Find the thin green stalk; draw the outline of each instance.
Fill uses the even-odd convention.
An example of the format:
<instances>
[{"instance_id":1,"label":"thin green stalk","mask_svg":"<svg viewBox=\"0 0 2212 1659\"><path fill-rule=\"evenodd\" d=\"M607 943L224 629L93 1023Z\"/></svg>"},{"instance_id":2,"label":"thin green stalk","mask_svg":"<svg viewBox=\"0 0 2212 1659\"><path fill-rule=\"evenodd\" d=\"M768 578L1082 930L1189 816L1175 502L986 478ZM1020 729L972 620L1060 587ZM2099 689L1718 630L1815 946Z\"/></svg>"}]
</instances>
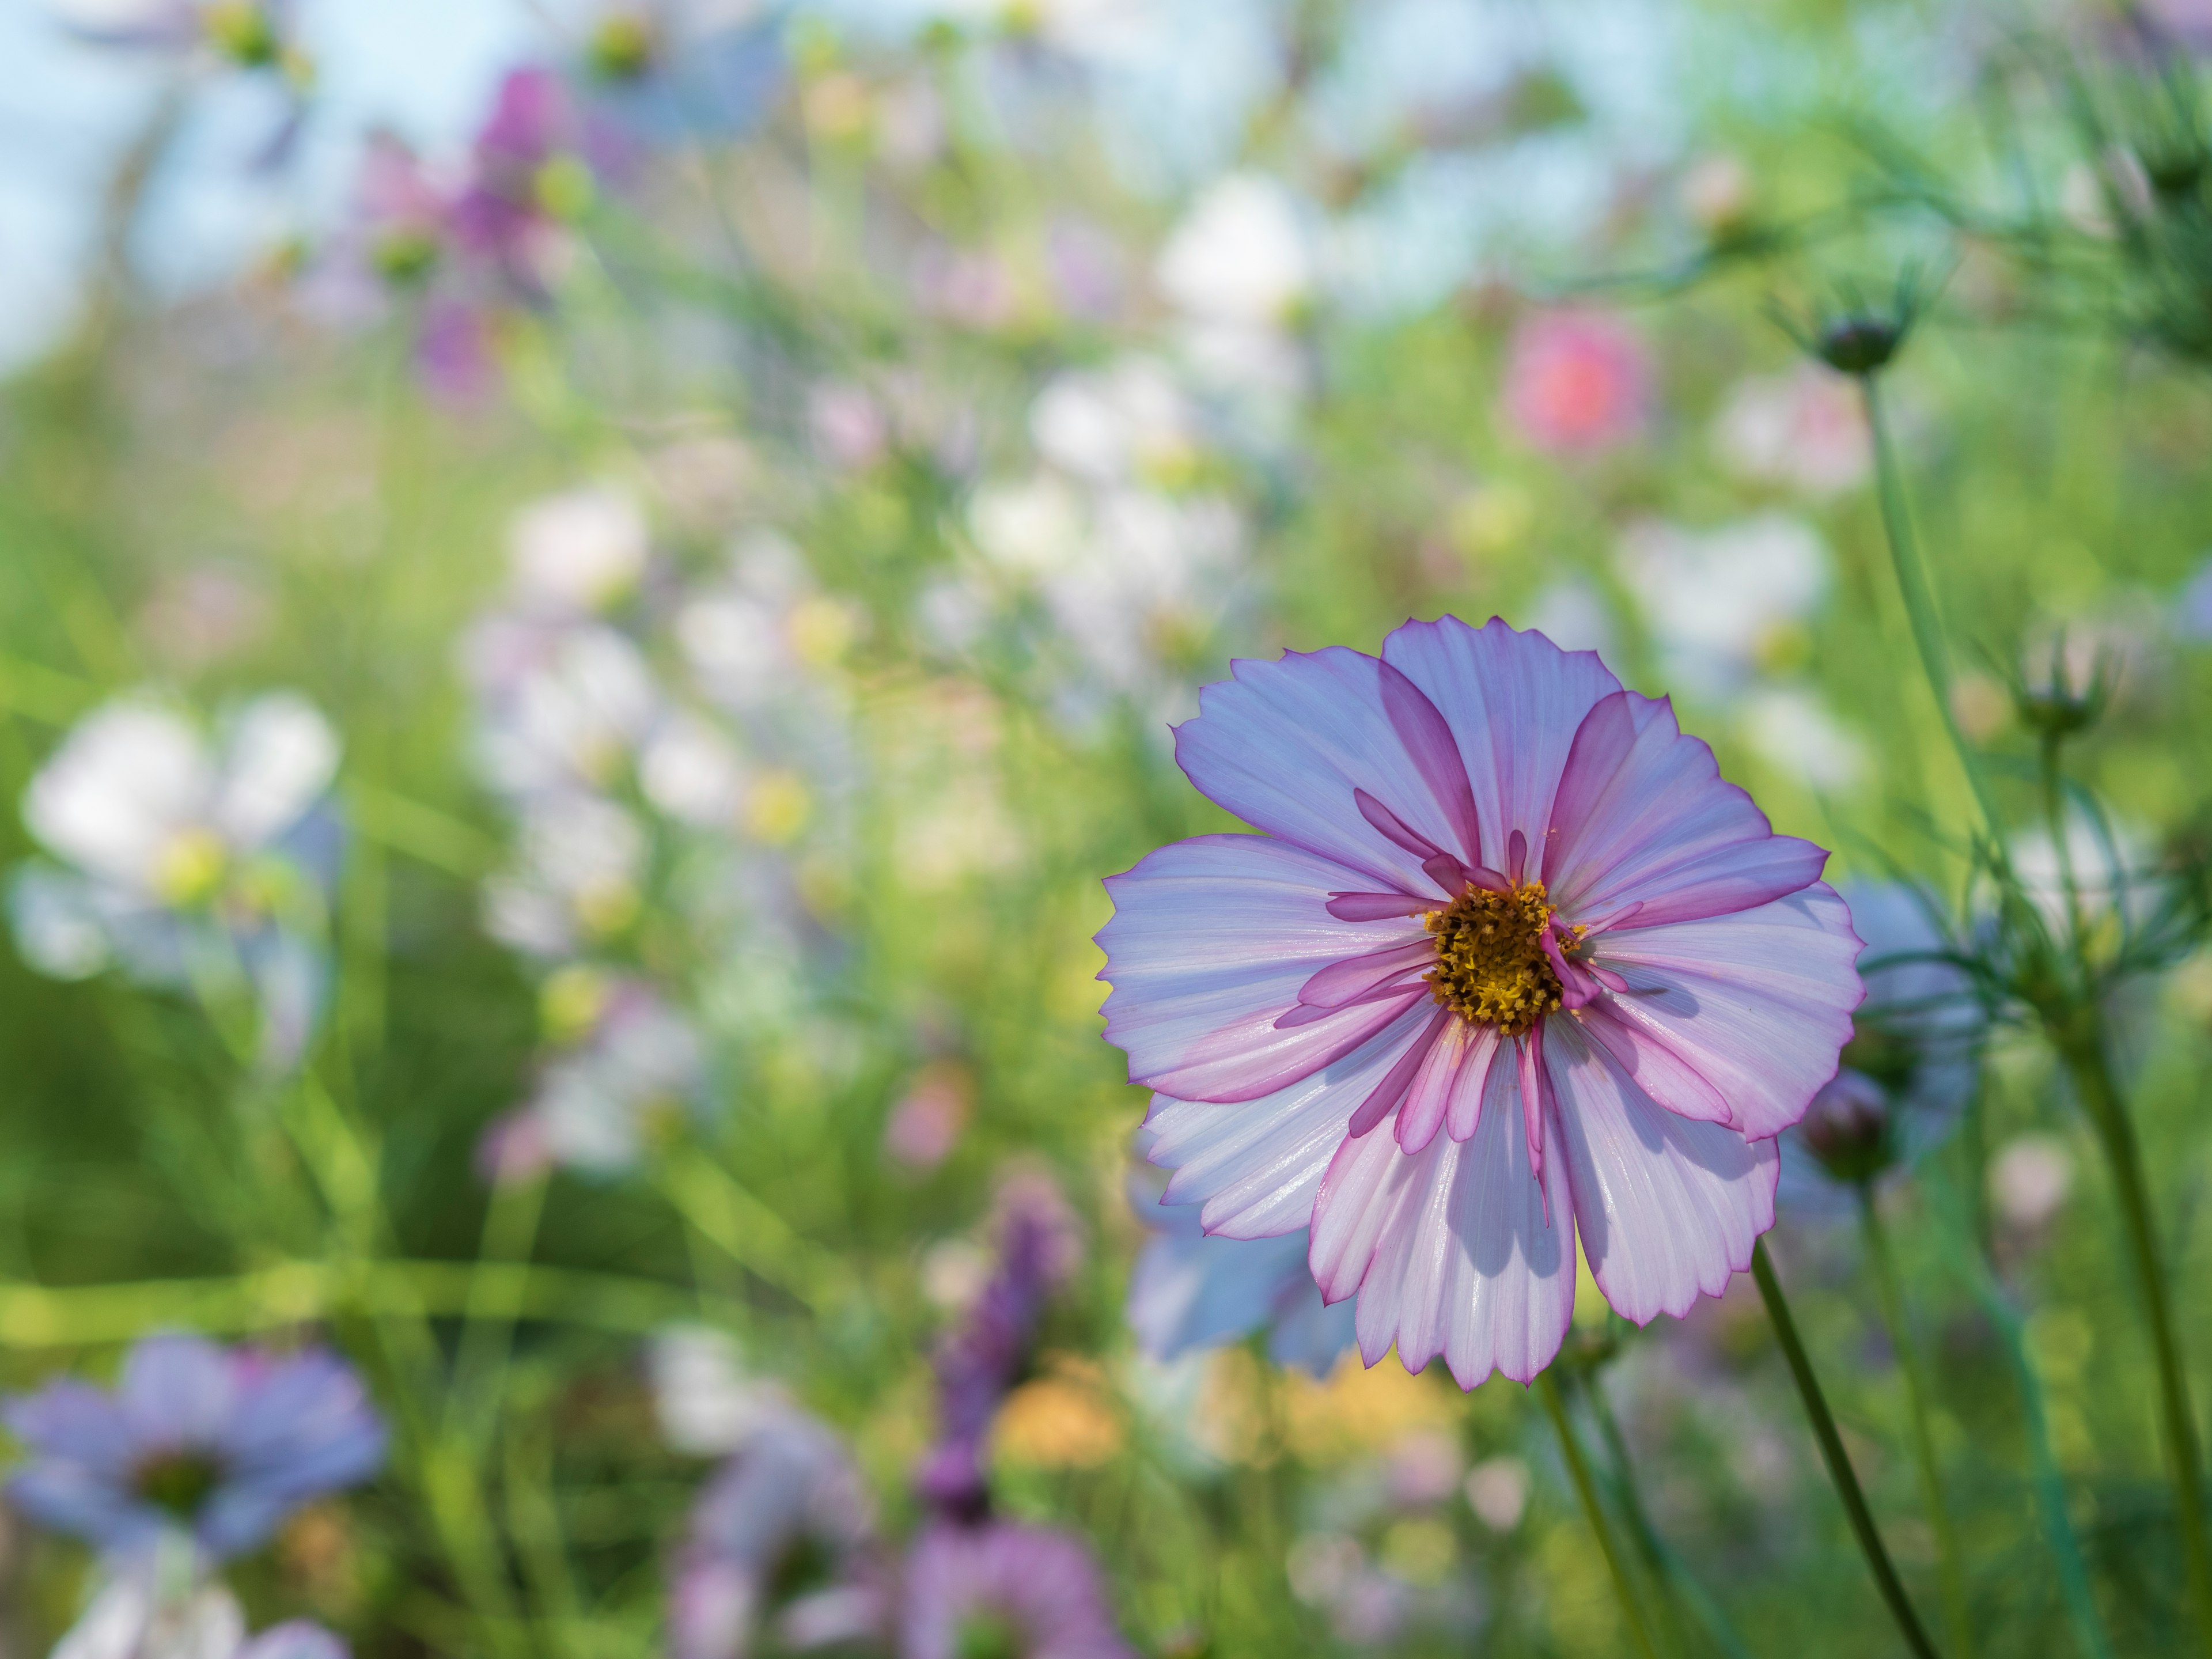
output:
<instances>
[{"instance_id":1,"label":"thin green stalk","mask_svg":"<svg viewBox=\"0 0 2212 1659\"><path fill-rule=\"evenodd\" d=\"M1938 1255L1958 1273L1990 1320L2006 1352L2021 1401L2033 1488L2062 1599L2084 1659L2112 1659L2112 1648L2097 1607L2086 1564L2069 1514L2064 1484L2051 1447L2041 1385L2026 1351L2022 1317L1997 1280L1984 1235L1978 1230L1979 1205L1961 1195L1940 1165L1931 1165L1924 1176L1934 1209L1954 1236ZM1978 1115L1978 1097L1969 1114ZM1977 1159L1967 1167L1979 1170Z\"/></svg>"},{"instance_id":2,"label":"thin green stalk","mask_svg":"<svg viewBox=\"0 0 2212 1659\"><path fill-rule=\"evenodd\" d=\"M1763 1238L1754 1244L1752 1269L1778 1341L1784 1351L1831 1477L1878 1589L1915 1659L1936 1659L1936 1652L1905 1590L1881 1537L1764 1247Z\"/></svg>"},{"instance_id":3,"label":"thin green stalk","mask_svg":"<svg viewBox=\"0 0 2212 1659\"><path fill-rule=\"evenodd\" d=\"M1973 1650L1972 1628L1961 1553L1948 1504L1930 1425L1924 1376L1907 1321L1893 1262L1870 1183L1862 1182L1857 1188L1861 1224L1881 1314L1905 1386L1913 1446L1925 1505L1938 1551L1939 1577L1950 1648L1958 1659L1971 1659Z\"/></svg>"},{"instance_id":4,"label":"thin green stalk","mask_svg":"<svg viewBox=\"0 0 2212 1659\"><path fill-rule=\"evenodd\" d=\"M1893 563L1917 651L1942 723L2002 858L2001 820L1979 760L1959 726L1952 704L1950 664L1934 592L1912 533L1901 474L1895 459L1875 373L1857 377L1875 453L1879 504Z\"/></svg>"},{"instance_id":5,"label":"thin green stalk","mask_svg":"<svg viewBox=\"0 0 2212 1659\"><path fill-rule=\"evenodd\" d=\"M465 1435L471 1410L494 1419L498 1414L514 1328L519 1317L544 1205L545 1182L541 1175L516 1180L495 1179L486 1214L444 1416L444 1431L449 1437ZM501 1266L514 1269L508 1273L495 1273Z\"/></svg>"},{"instance_id":6,"label":"thin green stalk","mask_svg":"<svg viewBox=\"0 0 2212 1659\"><path fill-rule=\"evenodd\" d=\"M1658 1659L1640 1603L1598 1498L1590 1472L1567 1416L1560 1388L1552 1371L1547 1370L1538 1378L1538 1390L1553 1426L1571 1480L1610 1572L1622 1611L1638 1652L1645 1659Z\"/></svg>"},{"instance_id":7,"label":"thin green stalk","mask_svg":"<svg viewBox=\"0 0 2212 1659\"><path fill-rule=\"evenodd\" d=\"M1654 1578L1665 1589L1678 1594L1728 1659L1750 1659L1749 1650L1724 1612L1660 1534L1642 1500L1626 1442L1604 1390L1594 1376L1584 1391L1612 1467L1612 1486L1620 1508L1628 1519L1632 1533Z\"/></svg>"},{"instance_id":8,"label":"thin green stalk","mask_svg":"<svg viewBox=\"0 0 2212 1659\"><path fill-rule=\"evenodd\" d=\"M2203 1650L2212 1654L2212 1548L2209 1548L2202 1490L2198 1439L2151 1217L2149 1202L2131 1115L2112 1074L2098 1009L2092 1000L2082 1004L2069 1025L2054 1034L2063 1059L2106 1154L2121 1210L2127 1253L2150 1330L2160 1390L2165 1451L2174 1495L2186 1580Z\"/></svg>"}]
</instances>

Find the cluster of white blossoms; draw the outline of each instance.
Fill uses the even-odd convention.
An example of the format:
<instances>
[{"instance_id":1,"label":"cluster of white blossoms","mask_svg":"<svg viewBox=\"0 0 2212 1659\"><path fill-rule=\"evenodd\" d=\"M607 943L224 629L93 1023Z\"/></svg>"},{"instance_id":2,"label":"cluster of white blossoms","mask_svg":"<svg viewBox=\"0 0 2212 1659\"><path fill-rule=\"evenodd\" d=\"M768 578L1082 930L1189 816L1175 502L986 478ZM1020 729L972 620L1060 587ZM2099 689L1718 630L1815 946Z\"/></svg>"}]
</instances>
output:
<instances>
[{"instance_id":1,"label":"cluster of white blossoms","mask_svg":"<svg viewBox=\"0 0 2212 1659\"><path fill-rule=\"evenodd\" d=\"M1035 463L1027 473L987 482L975 493L969 525L984 566L967 585L1016 608L1031 603L1045 625L1036 646L1054 676L1063 711L1079 721L1107 697L1127 698L1147 712L1175 712L1182 702L1180 660L1213 634L1236 604L1246 574L1247 525L1241 507L1218 480L1222 463L1210 453L1200 408L1174 372L1159 358L1131 356L1097 368L1065 370L1044 386L1031 405L1027 428ZM942 611L950 595L940 590L924 600Z\"/></svg>"},{"instance_id":2,"label":"cluster of white blossoms","mask_svg":"<svg viewBox=\"0 0 2212 1659\"><path fill-rule=\"evenodd\" d=\"M538 969L547 1053L532 1098L499 1135L495 1167L507 1170L546 1160L602 1170L634 1164L654 1133L704 1100L710 1066L698 1010L710 1004L758 1018L793 1004L792 979L817 951L821 931L808 888L821 869L818 851L838 838L854 765L846 708L834 668L856 631L849 611L817 592L797 550L772 530L748 530L705 570L684 570L658 553L642 507L623 490L592 486L551 497L519 513L510 528L507 590L463 641L463 670L475 700L474 752L480 773L514 826L509 856L483 889L487 929Z\"/></svg>"}]
</instances>

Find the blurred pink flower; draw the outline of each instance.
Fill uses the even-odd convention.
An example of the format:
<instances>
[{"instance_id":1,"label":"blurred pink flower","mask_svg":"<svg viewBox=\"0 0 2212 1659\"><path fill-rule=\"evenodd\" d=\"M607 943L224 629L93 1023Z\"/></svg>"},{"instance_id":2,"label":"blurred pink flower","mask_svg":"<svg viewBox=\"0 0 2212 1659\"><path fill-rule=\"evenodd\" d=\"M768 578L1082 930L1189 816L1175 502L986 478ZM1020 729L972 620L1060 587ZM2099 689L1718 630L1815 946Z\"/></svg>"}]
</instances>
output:
<instances>
[{"instance_id":1,"label":"blurred pink flower","mask_svg":"<svg viewBox=\"0 0 2212 1659\"><path fill-rule=\"evenodd\" d=\"M1507 418L1525 441L1539 450L1557 454L1594 454L1627 443L1641 434L1650 416L1654 391L1650 361L1638 337L1620 321L1597 313L1564 311L1537 314L1520 325L1510 345L1503 397Z\"/></svg>"},{"instance_id":2,"label":"blurred pink flower","mask_svg":"<svg viewBox=\"0 0 2212 1659\"><path fill-rule=\"evenodd\" d=\"M917 1170L931 1170L941 1164L955 1147L969 1117L971 1086L965 1069L954 1062L937 1062L924 1067L914 1079L886 1123L884 1145L886 1153L896 1162Z\"/></svg>"},{"instance_id":3,"label":"blurred pink flower","mask_svg":"<svg viewBox=\"0 0 2212 1659\"><path fill-rule=\"evenodd\" d=\"M897 1639L899 1659L957 1659L981 1651L1016 1659L1132 1659L1133 1652L1116 1631L1097 1563L1078 1538L1044 1528L993 1522L972 1528L939 1522L927 1528L916 1541L906 1564Z\"/></svg>"}]
</instances>

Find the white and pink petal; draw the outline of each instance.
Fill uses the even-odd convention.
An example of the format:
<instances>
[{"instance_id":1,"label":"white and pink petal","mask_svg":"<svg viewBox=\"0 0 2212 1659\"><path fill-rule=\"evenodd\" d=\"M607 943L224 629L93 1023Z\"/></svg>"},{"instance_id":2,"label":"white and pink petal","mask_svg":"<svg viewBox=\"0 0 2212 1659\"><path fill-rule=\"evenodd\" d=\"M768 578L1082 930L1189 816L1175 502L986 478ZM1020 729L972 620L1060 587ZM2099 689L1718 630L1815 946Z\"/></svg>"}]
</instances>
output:
<instances>
[{"instance_id":1,"label":"white and pink petal","mask_svg":"<svg viewBox=\"0 0 2212 1659\"><path fill-rule=\"evenodd\" d=\"M1593 959L1627 981L1627 991L1605 999L1607 1014L1650 1060L1647 1069L1635 1069L1639 1082L1658 1103L1686 1117L1706 1117L1713 1094L1727 1103L1734 1127L1752 1139L1769 1139L1801 1118L1814 1096L1833 1075L1864 991L1854 964L1862 948L1842 900L1824 883L1747 912L1656 927L1613 931L1600 937ZM1684 1070L1707 1087L1678 1086Z\"/></svg>"},{"instance_id":2,"label":"white and pink petal","mask_svg":"<svg viewBox=\"0 0 2212 1659\"><path fill-rule=\"evenodd\" d=\"M1577 1232L1598 1285L1614 1310L1641 1325L1662 1312L1680 1317L1702 1295L1720 1295L1732 1273L1747 1269L1755 1240L1772 1224L1778 1159L1773 1139L1750 1140L1724 1125L1689 1120L1662 1109L1572 1021L1553 1021L1547 1029L1544 1058L1555 1098L1559 1138L1555 1158L1566 1166Z\"/></svg>"},{"instance_id":3,"label":"white and pink petal","mask_svg":"<svg viewBox=\"0 0 2212 1659\"><path fill-rule=\"evenodd\" d=\"M1555 1357L1571 1318L1576 1275L1571 1202L1564 1160L1553 1158L1540 1186L1529 1167L1516 1066L1498 1062L1488 1066L1480 1116L1471 1139L1434 1134L1417 1154L1402 1151L1389 1123L1344 1144L1332 1162L1314 1212L1310 1266L1327 1300L1358 1295L1355 1324L1364 1358L1372 1365L1395 1345L1408 1370L1419 1371L1440 1353L1462 1388L1473 1389L1494 1371L1528 1382Z\"/></svg>"},{"instance_id":4,"label":"white and pink petal","mask_svg":"<svg viewBox=\"0 0 2212 1659\"><path fill-rule=\"evenodd\" d=\"M1798 890L1818 879L1828 854L1813 843L1772 834L1769 822L1744 791L1722 779L1710 746L1680 732L1669 702L1623 691L1601 700L1590 709L1576 736L1552 806L1541 870L1553 902L1567 921L1587 922L1637 907L1619 926L1636 929L1741 911Z\"/></svg>"},{"instance_id":5,"label":"white and pink petal","mask_svg":"<svg viewBox=\"0 0 2212 1659\"><path fill-rule=\"evenodd\" d=\"M1108 955L1107 1039L1128 1054L1130 1080L1182 1099L1255 1100L1332 1063L1386 1027L1425 989L1419 981L1379 1001L1355 1002L1297 1024L1279 1024L1298 1006L1299 993L1322 969L1421 938L1420 923L1404 917L1349 922L1329 913L1328 895L1364 879L1333 861L1273 838L1210 835L1162 848L1107 884L1116 913L1097 939Z\"/></svg>"},{"instance_id":6,"label":"white and pink petal","mask_svg":"<svg viewBox=\"0 0 2212 1659\"><path fill-rule=\"evenodd\" d=\"M1385 639L1382 658L1421 690L1450 724L1470 782L1484 845L1468 855L1494 870L1507 869L1510 835L1519 830L1532 849L1540 846L1555 792L1577 732L1588 712L1601 699L1620 690L1620 683L1592 652L1565 652L1540 632L1516 630L1496 617L1479 629L1448 616L1436 622L1408 622Z\"/></svg>"}]
</instances>

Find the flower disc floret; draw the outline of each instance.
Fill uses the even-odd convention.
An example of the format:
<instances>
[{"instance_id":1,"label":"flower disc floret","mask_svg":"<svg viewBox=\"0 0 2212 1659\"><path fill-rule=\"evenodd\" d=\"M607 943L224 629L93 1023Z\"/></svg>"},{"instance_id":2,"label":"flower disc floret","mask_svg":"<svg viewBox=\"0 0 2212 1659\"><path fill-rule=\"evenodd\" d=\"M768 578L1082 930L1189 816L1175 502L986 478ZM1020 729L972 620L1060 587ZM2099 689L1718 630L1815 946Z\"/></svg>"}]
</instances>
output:
<instances>
[{"instance_id":1,"label":"flower disc floret","mask_svg":"<svg viewBox=\"0 0 2212 1659\"><path fill-rule=\"evenodd\" d=\"M1562 1006L1563 988L1543 948L1554 912L1542 882L1526 882L1503 892L1470 885L1446 908L1426 914L1423 927L1437 939L1437 964L1426 976L1433 1001L1472 1024L1495 1027L1502 1036L1517 1036L1530 1030L1542 1016Z\"/></svg>"}]
</instances>

